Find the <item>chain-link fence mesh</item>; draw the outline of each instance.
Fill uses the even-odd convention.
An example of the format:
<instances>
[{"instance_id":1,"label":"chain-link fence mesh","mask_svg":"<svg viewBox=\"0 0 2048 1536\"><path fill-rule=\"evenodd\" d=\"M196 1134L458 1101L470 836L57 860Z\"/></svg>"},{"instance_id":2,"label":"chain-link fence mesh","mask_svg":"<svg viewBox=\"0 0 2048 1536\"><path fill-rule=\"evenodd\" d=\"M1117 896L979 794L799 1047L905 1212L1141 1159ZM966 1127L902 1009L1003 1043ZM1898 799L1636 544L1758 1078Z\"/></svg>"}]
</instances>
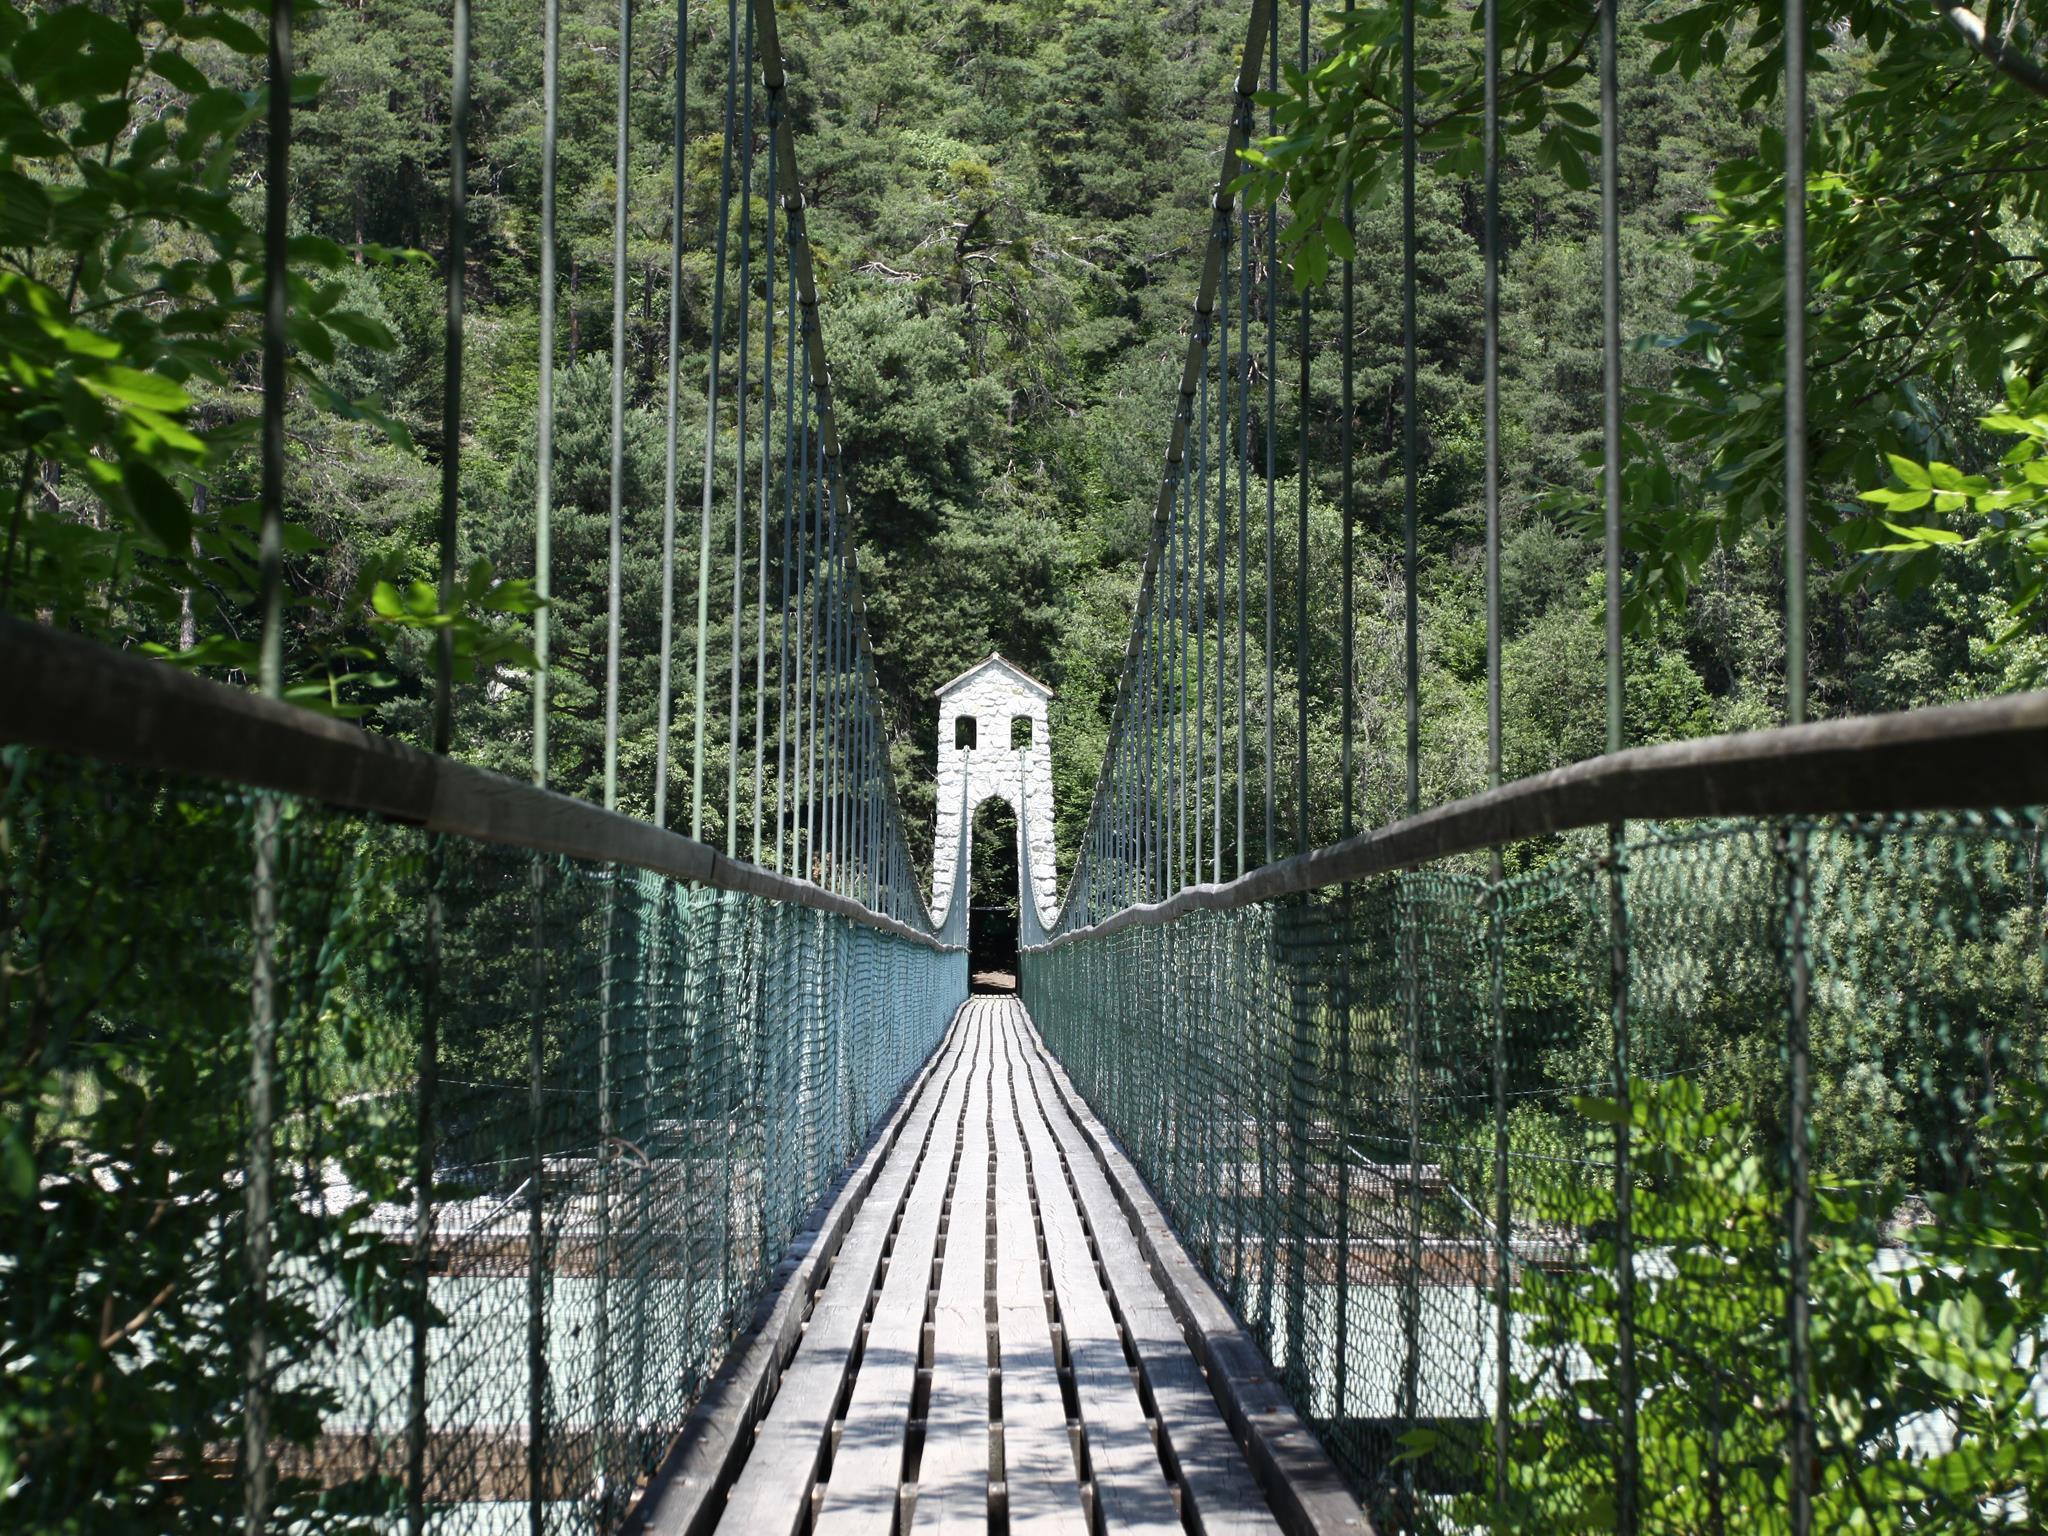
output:
<instances>
[{"instance_id":1,"label":"chain-link fence mesh","mask_svg":"<svg viewBox=\"0 0 2048 1536\"><path fill-rule=\"evenodd\" d=\"M1205 1271L1246 1322L1384 1530L1788 1530L1794 1499L1812 1497L1815 1529L1942 1531L2030 1526L2048 1500L2048 1385L2035 1364L2048 1335L2048 1106L2044 1086L2043 814L2028 812L1628 828L1508 848L1498 882L1480 864L1396 874L1283 901L1074 937L1022 956L1023 995L1049 1044L1136 1160Z\"/></svg>"},{"instance_id":2,"label":"chain-link fence mesh","mask_svg":"<svg viewBox=\"0 0 2048 1536\"><path fill-rule=\"evenodd\" d=\"M6 1021L0 1118L1 1508L11 1529L206 1529L241 1523L253 1488L281 1529L600 1532L615 1528L744 1321L790 1236L934 1046L966 987L965 956L832 915L617 868L445 838L297 801L190 784L10 748L0 753L0 986ZM252 1072L252 976L265 953L275 967L275 1064ZM251 1077L269 1091L274 1169L262 1195ZM251 928L265 890L277 909L269 946ZM274 874L259 882L256 853L275 827ZM267 1281L256 1279L251 1233L268 1239ZM257 1391L246 1382L257 1330L264 1340Z\"/></svg>"}]
</instances>

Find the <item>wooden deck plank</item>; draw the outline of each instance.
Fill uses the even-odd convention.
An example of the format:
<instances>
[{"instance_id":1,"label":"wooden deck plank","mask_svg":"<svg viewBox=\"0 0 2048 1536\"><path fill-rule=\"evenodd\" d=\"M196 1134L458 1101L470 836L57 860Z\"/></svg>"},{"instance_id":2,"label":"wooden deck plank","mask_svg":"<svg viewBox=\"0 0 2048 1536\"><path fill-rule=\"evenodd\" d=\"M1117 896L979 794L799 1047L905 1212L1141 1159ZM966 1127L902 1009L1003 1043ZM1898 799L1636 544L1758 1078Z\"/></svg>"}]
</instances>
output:
<instances>
[{"instance_id":1,"label":"wooden deck plank","mask_svg":"<svg viewBox=\"0 0 2048 1536\"><path fill-rule=\"evenodd\" d=\"M1096 1499L1107 1531L1145 1536L1177 1536L1183 1528L1113 1316L1054 1142L1038 1108L1029 1075L1030 1043L1025 1039L1022 1008L1012 1002L1003 1009L1002 1024L1019 1128L1031 1161L1048 1259L1074 1379Z\"/></svg>"},{"instance_id":2,"label":"wooden deck plank","mask_svg":"<svg viewBox=\"0 0 2048 1536\"><path fill-rule=\"evenodd\" d=\"M805 1327L804 1338L779 1387L721 1517L720 1528L753 1536L794 1536L806 1520L811 1495L887 1238L930 1124L959 1065L968 1032L958 1020L947 1042L945 1067L927 1079L921 1098L857 1215Z\"/></svg>"},{"instance_id":3,"label":"wooden deck plank","mask_svg":"<svg viewBox=\"0 0 2048 1536\"><path fill-rule=\"evenodd\" d=\"M816 1536L891 1536L896 1526L908 1423L912 1407L940 1225L970 1079L975 1073L985 1031L976 1020L962 1019L962 1062L947 1086L903 1208L881 1288L875 1302L816 1520Z\"/></svg>"},{"instance_id":4,"label":"wooden deck plank","mask_svg":"<svg viewBox=\"0 0 2048 1536\"><path fill-rule=\"evenodd\" d=\"M1176 1317L1146 1263L1133 1230L1089 1144L1051 1081L1034 1028L1020 1023L1024 1063L1035 1092L1036 1105L1068 1162L1081 1208L1095 1236L1108 1284L1137 1355L1182 1483L1204 1536L1271 1536L1279 1525L1225 1421Z\"/></svg>"},{"instance_id":5,"label":"wooden deck plank","mask_svg":"<svg viewBox=\"0 0 2048 1536\"><path fill-rule=\"evenodd\" d=\"M939 1536L980 1536L988 1530L992 1457L988 1282L991 1142L988 1128L992 1035L978 1005L969 1004L977 1020L980 1055L969 1081L956 1182L952 1197L933 1321L932 1383L911 1523L912 1532Z\"/></svg>"},{"instance_id":6,"label":"wooden deck plank","mask_svg":"<svg viewBox=\"0 0 2048 1536\"><path fill-rule=\"evenodd\" d=\"M1201 1281L1126 1160L1077 1096L1017 1001L980 998L964 1006L847 1234L719 1525L736 1536L793 1536L815 1524L817 1536L974 1532L1003 1524L1019 1536L1139 1533L1143 1536L1274 1536L1275 1531L1369 1533L1353 1501L1214 1293ZM921 1449L906 1499L904 1455L927 1341L933 1367ZM845 1415L828 1477L820 1476L841 1402ZM999 1394L991 1394L991 1332L1002 1364ZM892 1227L897 1231L878 1294L874 1289ZM1063 1390L1058 1347L1063 1338L1072 1389Z\"/></svg>"},{"instance_id":7,"label":"wooden deck plank","mask_svg":"<svg viewBox=\"0 0 2048 1536\"><path fill-rule=\"evenodd\" d=\"M1104 1170L1116 1202L1137 1234L1139 1249L1203 1369L1232 1429L1258 1473L1284 1529L1297 1536L1370 1536L1374 1529L1342 1475L1285 1394L1281 1382L1219 1296L1198 1271L1125 1152L1097 1120L1055 1057L1045 1054L1040 1062Z\"/></svg>"},{"instance_id":8,"label":"wooden deck plank","mask_svg":"<svg viewBox=\"0 0 2048 1536\"><path fill-rule=\"evenodd\" d=\"M879 1174L910 1125L926 1084L942 1076L949 1059L942 1045L920 1069L861 1158L818 1203L776 1267L774 1287L763 1297L739 1344L713 1380L639 1504L627 1515L626 1536L703 1536L715 1528L725 1506L727 1492L743 1466L752 1443L754 1426L772 1399L777 1381L801 1342L804 1316Z\"/></svg>"},{"instance_id":9,"label":"wooden deck plank","mask_svg":"<svg viewBox=\"0 0 2048 1536\"><path fill-rule=\"evenodd\" d=\"M1003 1470L1009 1531L1015 1536L1089 1536L1053 1353L1041 1271L1036 1224L1031 1208L1022 1140L1011 1108L1010 1071L1005 1052L993 1054L990 1089L991 1117L996 1154L996 1295L1001 1371Z\"/></svg>"}]
</instances>

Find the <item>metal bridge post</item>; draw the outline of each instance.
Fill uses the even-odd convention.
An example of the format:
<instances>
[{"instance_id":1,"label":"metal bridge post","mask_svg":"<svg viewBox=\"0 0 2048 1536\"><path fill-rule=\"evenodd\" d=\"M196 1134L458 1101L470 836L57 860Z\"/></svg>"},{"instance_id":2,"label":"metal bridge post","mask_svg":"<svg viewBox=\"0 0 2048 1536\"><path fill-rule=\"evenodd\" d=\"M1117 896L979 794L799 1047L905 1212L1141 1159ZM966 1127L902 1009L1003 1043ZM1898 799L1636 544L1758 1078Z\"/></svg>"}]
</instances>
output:
<instances>
[{"instance_id":1,"label":"metal bridge post","mask_svg":"<svg viewBox=\"0 0 2048 1536\"><path fill-rule=\"evenodd\" d=\"M1505 1507L1512 1403L1512 1336L1510 1298L1512 1255L1512 1201L1509 1176L1508 1076L1505 1001L1505 947L1504 896L1500 853L1495 849L1490 860L1490 877L1486 890L1486 945L1488 958L1493 1148L1493 1195L1495 1226L1495 1257L1493 1278L1494 1352L1493 1498L1497 1509Z\"/></svg>"},{"instance_id":2,"label":"metal bridge post","mask_svg":"<svg viewBox=\"0 0 2048 1536\"><path fill-rule=\"evenodd\" d=\"M269 1446L269 1302L275 1138L278 991L276 949L281 808L276 796L262 795L256 799L253 833L252 926L253 969L249 1025L249 1139L244 1197L246 1278L251 1319L244 1347L244 1412L242 1469L246 1484L244 1528L248 1536L261 1536L269 1521L272 1483Z\"/></svg>"},{"instance_id":3,"label":"metal bridge post","mask_svg":"<svg viewBox=\"0 0 2048 1536\"><path fill-rule=\"evenodd\" d=\"M1807 1536L1813 1521L1815 1432L1812 1392L1810 1265L1811 1261L1811 1131L1812 1083L1808 1012L1810 960L1808 938L1810 891L1809 832L1793 824L1779 829L1777 852L1785 877L1784 946L1788 988L1787 1036L1788 1098L1787 1138L1789 1181L1786 1205L1788 1375L1787 1454L1790 1476L1792 1536Z\"/></svg>"},{"instance_id":4,"label":"metal bridge post","mask_svg":"<svg viewBox=\"0 0 2048 1536\"><path fill-rule=\"evenodd\" d=\"M256 799L252 843L252 981L249 1018L249 1136L245 1196L247 1286L251 1313L244 1349L243 1472L246 1479L244 1522L245 1536L263 1536L270 1514L268 1293L270 1260L277 1040L276 940L280 802L264 794ZM262 393L262 449L259 548L260 601L259 684L267 699L282 699L283 510L288 319L289 160L293 71L292 7L289 0L271 0L269 11Z\"/></svg>"},{"instance_id":5,"label":"metal bridge post","mask_svg":"<svg viewBox=\"0 0 2048 1536\"><path fill-rule=\"evenodd\" d=\"M435 1218L434 1195L439 1067L439 1029L442 1006L443 870L442 838L431 835L426 870L426 918L423 993L416 1093L413 1226L405 1487L408 1536L422 1536L426 1519L428 1412L428 1380L432 1307L429 1293Z\"/></svg>"},{"instance_id":6,"label":"metal bridge post","mask_svg":"<svg viewBox=\"0 0 2048 1536\"><path fill-rule=\"evenodd\" d=\"M1419 1427L1422 1230L1421 1099L1423 920L1423 900L1416 876L1397 876L1395 916L1402 957L1400 966L1405 1029L1408 1201L1401 1306L1404 1350L1401 1411L1409 1436ZM1402 1460L1402 1528L1409 1533L1416 1531L1415 1461L1411 1458Z\"/></svg>"},{"instance_id":7,"label":"metal bridge post","mask_svg":"<svg viewBox=\"0 0 2048 1536\"><path fill-rule=\"evenodd\" d=\"M1310 1236L1308 1143L1312 1132L1312 1088L1317 1070L1311 1043L1314 1027L1314 1008L1311 988L1298 953L1305 926L1311 916L1306 896L1292 902L1293 916L1275 922L1293 928L1294 953L1287 957L1286 971L1291 1004L1288 1122L1289 1166L1288 1267L1286 1286L1286 1369L1297 1401L1308 1401L1312 1385L1305 1344L1306 1246Z\"/></svg>"},{"instance_id":8,"label":"metal bridge post","mask_svg":"<svg viewBox=\"0 0 2048 1536\"><path fill-rule=\"evenodd\" d=\"M1632 1095L1629 1029L1630 966L1624 829L1618 822L1610 827L1609 852L1606 860L1610 959L1610 1016L1612 1035L1612 1083L1616 1104L1612 1170L1615 1211L1614 1262L1616 1371L1615 1515L1617 1536L1634 1536L1638 1523L1639 1464L1635 1327L1635 1290L1631 1132Z\"/></svg>"},{"instance_id":9,"label":"metal bridge post","mask_svg":"<svg viewBox=\"0 0 2048 1536\"><path fill-rule=\"evenodd\" d=\"M529 1116L527 1258L527 1402L528 1414L526 1459L529 1536L543 1536L545 1493L544 1433L547 1378L543 1244L545 1204L544 1076L547 997L546 899L547 874L545 857L536 853L529 867L530 971L528 1054L528 1110Z\"/></svg>"}]
</instances>

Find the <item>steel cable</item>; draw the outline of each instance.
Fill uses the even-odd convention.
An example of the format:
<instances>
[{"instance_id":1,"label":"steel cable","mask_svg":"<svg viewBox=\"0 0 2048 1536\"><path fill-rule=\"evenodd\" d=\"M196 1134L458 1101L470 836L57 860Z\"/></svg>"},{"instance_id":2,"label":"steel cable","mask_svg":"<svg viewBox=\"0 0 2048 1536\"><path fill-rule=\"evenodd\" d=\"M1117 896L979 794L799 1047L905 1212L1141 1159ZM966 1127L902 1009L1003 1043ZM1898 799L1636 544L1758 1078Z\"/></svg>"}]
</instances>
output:
<instances>
[{"instance_id":1,"label":"steel cable","mask_svg":"<svg viewBox=\"0 0 2048 1536\"><path fill-rule=\"evenodd\" d=\"M671 222L669 253L661 572L653 822L666 827L671 732L676 520L677 516L682 292L681 280L684 233L685 158L688 57L688 0L676 0L674 86L671 140ZM551 272L552 251L547 258Z\"/></svg>"},{"instance_id":2,"label":"steel cable","mask_svg":"<svg viewBox=\"0 0 2048 1536\"><path fill-rule=\"evenodd\" d=\"M733 478L732 573L725 850L728 857L737 857L738 844L741 735L741 682L744 641L743 626L746 516L748 505L747 413L751 291L751 243L754 154L754 103L755 10L747 6L739 61L744 72L739 122L739 174L740 218L738 272L738 355L734 389L736 443Z\"/></svg>"},{"instance_id":3,"label":"steel cable","mask_svg":"<svg viewBox=\"0 0 2048 1536\"><path fill-rule=\"evenodd\" d=\"M768 565L768 534L770 514L775 312L777 170L776 135L781 121L782 95L778 90L769 94L764 273L760 456L760 502L756 542L756 604L754 770L752 825L754 864L761 864L764 843L763 794L766 753L766 680Z\"/></svg>"},{"instance_id":4,"label":"steel cable","mask_svg":"<svg viewBox=\"0 0 2048 1536\"><path fill-rule=\"evenodd\" d=\"M693 784L691 836L700 842L703 837L704 775L712 526L715 486L718 405L732 183L736 93L741 65L739 54L738 0L727 0L726 74L723 105L720 183L713 267L713 284L707 377L705 441L698 553L695 686L693 721Z\"/></svg>"},{"instance_id":5,"label":"steel cable","mask_svg":"<svg viewBox=\"0 0 2048 1536\"><path fill-rule=\"evenodd\" d=\"M609 810L617 807L620 697L623 513L625 465L624 420L627 266L627 222L630 187L629 142L630 75L632 58L632 0L621 0L617 39L618 57L615 114L615 180L613 213L609 452L609 507L603 749L603 805Z\"/></svg>"},{"instance_id":6,"label":"steel cable","mask_svg":"<svg viewBox=\"0 0 2048 1536\"><path fill-rule=\"evenodd\" d=\"M1247 696L1247 654L1248 542L1252 352L1250 324L1253 256L1250 206L1240 198L1238 213L1239 328L1238 435L1233 449L1237 475L1237 552L1236 632L1235 829L1236 875L1244 875L1247 867L1247 844L1245 827ZM1251 101L1241 98L1237 106L1242 118L1241 136L1248 142L1252 128Z\"/></svg>"}]
</instances>

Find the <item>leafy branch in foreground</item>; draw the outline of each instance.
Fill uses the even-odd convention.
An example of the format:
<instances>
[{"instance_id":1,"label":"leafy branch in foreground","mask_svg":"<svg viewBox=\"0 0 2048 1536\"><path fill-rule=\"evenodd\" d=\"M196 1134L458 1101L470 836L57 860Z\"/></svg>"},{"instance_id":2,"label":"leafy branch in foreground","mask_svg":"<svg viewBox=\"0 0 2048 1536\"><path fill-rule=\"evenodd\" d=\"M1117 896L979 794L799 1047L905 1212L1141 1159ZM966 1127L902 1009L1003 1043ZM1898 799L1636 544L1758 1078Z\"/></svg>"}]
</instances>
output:
<instances>
[{"instance_id":1,"label":"leafy branch in foreground","mask_svg":"<svg viewBox=\"0 0 2048 1536\"><path fill-rule=\"evenodd\" d=\"M1980 424L1987 433L2018 438L1987 473L1967 474L1948 463L1888 455L1892 484L1861 493L1860 499L1880 509L1895 542L1880 546L1876 553L1935 556L1978 549L2001 559L2008 569L2008 585L2016 594L2006 611L2010 622L2001 640L2010 638L2029 626L2031 614L2048 585L2048 379L2033 387L2017 375L2008 383L2008 409L1981 417ZM1924 518L1929 511L1938 517L1967 514L1976 520L1968 533Z\"/></svg>"},{"instance_id":2,"label":"leafy branch in foreground","mask_svg":"<svg viewBox=\"0 0 2048 1536\"><path fill-rule=\"evenodd\" d=\"M264 234L243 210L242 140L261 123L266 93L215 84L265 53L265 38L237 13L261 10L246 0L210 5L140 4L113 16L85 4L0 10L0 462L8 466L0 543L0 607L145 647L188 664L253 672L258 559L252 452L264 269ZM325 377L343 346L388 352L396 342L382 320L351 306L347 251L327 238L299 233L289 240L288 342L291 387L312 410L403 439L402 429L372 405L346 398ZM287 649L296 701L344 711L334 668L377 659L362 645L301 632ZM478 611L527 612L535 605L529 586L473 577L461 597ZM474 660L517 662L520 654L459 613L442 616ZM320 557L322 539L288 512L287 552L301 568ZM293 91L302 108L318 99L320 77L302 76ZM363 246L357 254L375 261L422 260Z\"/></svg>"}]
</instances>

